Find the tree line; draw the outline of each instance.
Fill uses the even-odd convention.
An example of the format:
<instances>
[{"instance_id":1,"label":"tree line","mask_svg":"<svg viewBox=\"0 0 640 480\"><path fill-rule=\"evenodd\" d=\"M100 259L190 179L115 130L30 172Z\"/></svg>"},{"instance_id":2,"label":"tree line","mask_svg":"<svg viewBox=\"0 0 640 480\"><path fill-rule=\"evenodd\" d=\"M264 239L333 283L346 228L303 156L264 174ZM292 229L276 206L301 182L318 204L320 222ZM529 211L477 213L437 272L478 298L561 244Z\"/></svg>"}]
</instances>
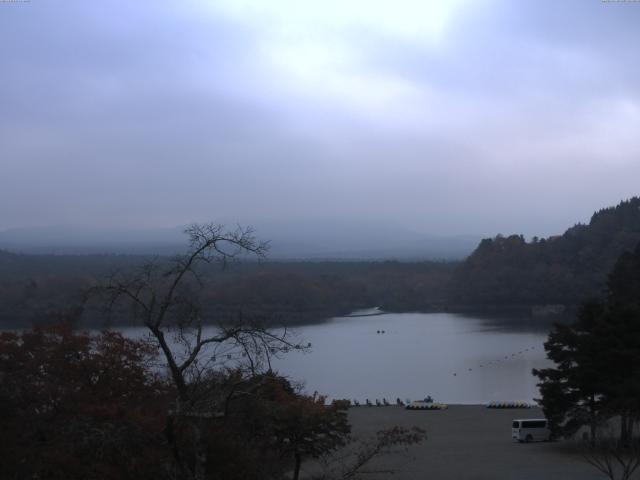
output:
<instances>
[{"instance_id":1,"label":"tree line","mask_svg":"<svg viewBox=\"0 0 640 480\"><path fill-rule=\"evenodd\" d=\"M408 262L386 261L372 262L308 261L274 262L267 259L259 262L244 258L240 263L231 262L224 270L218 265L200 265L200 274L207 279L207 287L200 292L208 319L231 317L241 312L246 315L261 314L272 324L295 325L320 322L333 316L348 314L356 309L379 306L388 311L432 310L441 308L446 294L446 286L455 264L447 262ZM53 256L18 255L0 251L0 326L22 326L44 321L48 317L54 318L61 313L69 315L71 306L76 305L75 313L79 323L86 326L102 326L107 320L100 310L89 304L84 304L84 293L115 272L128 270L139 264L155 260L169 260L171 257L154 257L115 255ZM115 325L129 322L125 316L111 316L110 321Z\"/></svg>"}]
</instances>

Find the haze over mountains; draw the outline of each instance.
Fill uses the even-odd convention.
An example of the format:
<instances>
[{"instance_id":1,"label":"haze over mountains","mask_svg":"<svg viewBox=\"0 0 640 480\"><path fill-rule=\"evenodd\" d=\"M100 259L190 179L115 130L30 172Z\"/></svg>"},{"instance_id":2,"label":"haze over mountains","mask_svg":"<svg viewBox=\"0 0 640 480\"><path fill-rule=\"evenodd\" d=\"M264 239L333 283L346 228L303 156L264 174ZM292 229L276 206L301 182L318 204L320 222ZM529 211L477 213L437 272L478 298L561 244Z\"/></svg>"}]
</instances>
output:
<instances>
[{"instance_id":1,"label":"haze over mountains","mask_svg":"<svg viewBox=\"0 0 640 480\"><path fill-rule=\"evenodd\" d=\"M347 222L309 222L291 223L263 223L255 225L256 237L270 241L269 259L462 259L471 253L481 239L480 235L435 236L422 234L388 224L379 224ZM49 226L6 230L0 232L0 248L15 252L43 254L173 254L185 249L186 239L183 233L184 227L160 228L127 228L111 229L95 227L61 226Z\"/></svg>"},{"instance_id":2,"label":"haze over mountains","mask_svg":"<svg viewBox=\"0 0 640 480\"><path fill-rule=\"evenodd\" d=\"M256 226L259 238L272 238L274 247L267 262L243 262L225 270L214 264L205 270L212 283L206 291L205 302L209 318L220 318L240 311L264 315L286 324L312 323L374 305L389 311L456 311L517 310L526 312L542 306L575 307L586 298L601 294L612 265L623 252L634 249L640 240L640 198L635 197L594 213L589 222L568 228L563 235L527 240L521 235L497 236L477 242L471 238L438 239L385 226L349 225L296 225L287 229L285 225ZM0 235L0 244L19 246L13 250L39 252L56 251L57 255L17 255L0 250L0 324L22 325L49 318L74 308L80 313L81 293L102 281L112 271L136 267L149 259L142 255L102 255L108 253L173 253L185 247L185 239L178 229L132 230L76 229L61 227L47 229L13 230ZM427 256L464 255L464 241L478 247L464 261L426 261ZM98 312L84 311L82 322L98 324L102 321ZM295 258L332 261L279 261ZM412 262L410 252L418 252ZM77 255L92 252L100 255ZM393 258L403 261L384 261Z\"/></svg>"}]
</instances>

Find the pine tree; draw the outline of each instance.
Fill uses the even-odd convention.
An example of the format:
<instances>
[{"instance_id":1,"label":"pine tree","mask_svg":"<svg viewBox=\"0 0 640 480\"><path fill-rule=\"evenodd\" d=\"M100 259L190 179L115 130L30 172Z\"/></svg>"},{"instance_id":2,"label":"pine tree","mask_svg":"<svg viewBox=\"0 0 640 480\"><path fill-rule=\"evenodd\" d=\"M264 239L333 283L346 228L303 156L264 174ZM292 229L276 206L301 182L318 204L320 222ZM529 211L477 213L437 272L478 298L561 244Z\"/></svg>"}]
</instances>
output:
<instances>
[{"instance_id":1,"label":"pine tree","mask_svg":"<svg viewBox=\"0 0 640 480\"><path fill-rule=\"evenodd\" d=\"M616 415L620 418L620 439L623 443L630 441L634 421L640 417L640 244L634 252L627 252L620 257L609 277L606 300L600 301L588 301L583 304L574 323L568 326L556 324L545 344L548 358L556 364L553 368L534 370L534 374L540 378L541 404L555 435L573 435L581 426L590 426L591 440L595 441L597 426L601 422Z\"/></svg>"}]
</instances>

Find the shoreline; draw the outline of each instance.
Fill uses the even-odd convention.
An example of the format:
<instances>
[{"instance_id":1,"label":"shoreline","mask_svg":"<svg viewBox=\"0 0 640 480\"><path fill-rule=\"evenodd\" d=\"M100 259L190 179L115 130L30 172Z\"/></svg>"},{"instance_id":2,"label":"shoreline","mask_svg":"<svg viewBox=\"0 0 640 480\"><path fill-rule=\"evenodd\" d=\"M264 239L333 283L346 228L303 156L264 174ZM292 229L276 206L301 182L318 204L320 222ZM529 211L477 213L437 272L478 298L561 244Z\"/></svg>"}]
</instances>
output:
<instances>
[{"instance_id":1,"label":"shoreline","mask_svg":"<svg viewBox=\"0 0 640 480\"><path fill-rule=\"evenodd\" d=\"M568 305L563 314L535 315L531 312L535 305L482 306L448 305L431 305L420 308L389 308L381 307L357 308L347 311L343 309L328 309L321 311L295 312L283 312L270 318L266 316L265 326L269 328L292 328L327 324L336 319L373 317L385 315L404 314L451 314L474 317L487 320L496 325L525 325L547 327L555 322L564 323L573 321L575 314L575 308ZM77 322L77 329L92 329L134 327L141 326L134 323L115 319L88 320ZM33 326L53 323L44 314L43 318L30 319L26 321L7 318L0 318L0 330L7 330L29 328ZM221 320L233 317L230 312L219 312L211 317L218 316ZM220 322L212 321L204 321L202 326L216 326Z\"/></svg>"}]
</instances>

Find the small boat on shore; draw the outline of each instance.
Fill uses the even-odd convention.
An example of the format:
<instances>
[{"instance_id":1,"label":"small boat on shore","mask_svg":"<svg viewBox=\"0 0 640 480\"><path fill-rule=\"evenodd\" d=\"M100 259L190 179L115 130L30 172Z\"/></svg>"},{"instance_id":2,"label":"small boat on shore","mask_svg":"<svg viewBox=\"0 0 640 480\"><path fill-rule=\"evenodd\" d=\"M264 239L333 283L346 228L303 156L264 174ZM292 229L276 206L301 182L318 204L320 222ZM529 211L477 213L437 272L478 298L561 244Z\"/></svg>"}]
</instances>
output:
<instances>
[{"instance_id":1,"label":"small boat on shore","mask_svg":"<svg viewBox=\"0 0 640 480\"><path fill-rule=\"evenodd\" d=\"M408 410L444 410L448 408L448 405L446 404L434 402L429 402L422 400L413 401L405 407Z\"/></svg>"}]
</instances>

